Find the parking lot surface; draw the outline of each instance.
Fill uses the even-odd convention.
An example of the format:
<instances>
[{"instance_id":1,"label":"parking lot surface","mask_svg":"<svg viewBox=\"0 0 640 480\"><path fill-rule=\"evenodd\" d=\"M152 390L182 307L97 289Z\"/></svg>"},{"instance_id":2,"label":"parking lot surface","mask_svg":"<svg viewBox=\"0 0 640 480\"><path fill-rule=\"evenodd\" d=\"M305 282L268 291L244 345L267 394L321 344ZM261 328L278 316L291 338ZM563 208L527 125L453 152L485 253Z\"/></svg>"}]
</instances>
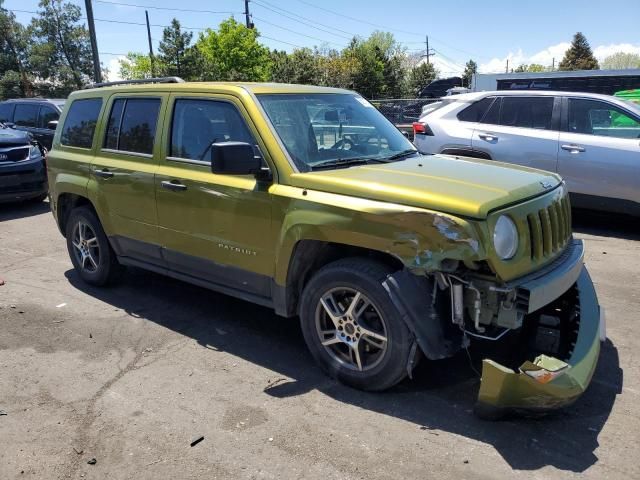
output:
<instances>
[{"instance_id":1,"label":"parking lot surface","mask_svg":"<svg viewBox=\"0 0 640 480\"><path fill-rule=\"evenodd\" d=\"M640 230L633 221L580 213L575 220L576 237L586 239L586 260L608 319L608 335L594 379L587 393L570 409L542 418L512 418L497 422L480 421L471 413L479 383L464 354L446 361L423 362L412 379L383 394L362 393L343 386L321 374L306 350L297 319L281 319L266 309L138 269L130 269L119 285L104 290L84 285L73 271L65 246L46 204L0 205L0 277L6 281L0 293L0 478L110 478L114 479L205 478L289 479L484 478L640 478L640 320Z\"/></svg>"}]
</instances>

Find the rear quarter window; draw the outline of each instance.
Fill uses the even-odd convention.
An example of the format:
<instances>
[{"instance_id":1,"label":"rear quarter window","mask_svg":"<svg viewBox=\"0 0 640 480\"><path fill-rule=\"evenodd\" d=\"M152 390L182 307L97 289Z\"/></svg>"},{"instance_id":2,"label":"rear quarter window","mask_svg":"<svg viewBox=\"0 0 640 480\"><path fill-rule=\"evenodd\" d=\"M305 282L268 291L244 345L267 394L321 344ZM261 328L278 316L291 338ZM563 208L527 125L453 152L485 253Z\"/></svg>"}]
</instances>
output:
<instances>
[{"instance_id":1,"label":"rear quarter window","mask_svg":"<svg viewBox=\"0 0 640 480\"><path fill-rule=\"evenodd\" d=\"M70 105L69 110L65 119L60 142L62 145L82 148L91 148L96 127L102 104L102 98L89 98L76 100Z\"/></svg>"},{"instance_id":2,"label":"rear quarter window","mask_svg":"<svg viewBox=\"0 0 640 480\"><path fill-rule=\"evenodd\" d=\"M13 118L13 116L14 104L10 103L0 103L0 122L12 122Z\"/></svg>"},{"instance_id":3,"label":"rear quarter window","mask_svg":"<svg viewBox=\"0 0 640 480\"><path fill-rule=\"evenodd\" d=\"M496 97L487 97L472 104L457 114L457 118L461 121L470 122L480 122L489 108L490 108Z\"/></svg>"}]
</instances>

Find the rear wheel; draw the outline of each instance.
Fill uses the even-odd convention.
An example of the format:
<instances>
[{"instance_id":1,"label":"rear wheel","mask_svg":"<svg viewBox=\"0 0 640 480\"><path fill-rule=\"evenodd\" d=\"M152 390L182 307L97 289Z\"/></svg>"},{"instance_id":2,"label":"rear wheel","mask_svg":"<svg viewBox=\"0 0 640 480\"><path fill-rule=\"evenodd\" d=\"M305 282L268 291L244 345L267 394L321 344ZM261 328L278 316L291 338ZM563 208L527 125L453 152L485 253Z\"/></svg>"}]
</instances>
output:
<instances>
[{"instance_id":1,"label":"rear wheel","mask_svg":"<svg viewBox=\"0 0 640 480\"><path fill-rule=\"evenodd\" d=\"M98 286L103 286L115 280L121 272L123 267L119 264L99 221L93 210L87 207L79 207L72 211L66 226L66 236L68 252L77 273L87 283Z\"/></svg>"},{"instance_id":2,"label":"rear wheel","mask_svg":"<svg viewBox=\"0 0 640 480\"><path fill-rule=\"evenodd\" d=\"M381 284L392 271L382 264L365 259L352 258L334 262L321 269L305 287L301 301L300 317L305 340L314 358L328 374L348 385L363 390L384 390L401 381L406 375L413 337Z\"/></svg>"}]
</instances>

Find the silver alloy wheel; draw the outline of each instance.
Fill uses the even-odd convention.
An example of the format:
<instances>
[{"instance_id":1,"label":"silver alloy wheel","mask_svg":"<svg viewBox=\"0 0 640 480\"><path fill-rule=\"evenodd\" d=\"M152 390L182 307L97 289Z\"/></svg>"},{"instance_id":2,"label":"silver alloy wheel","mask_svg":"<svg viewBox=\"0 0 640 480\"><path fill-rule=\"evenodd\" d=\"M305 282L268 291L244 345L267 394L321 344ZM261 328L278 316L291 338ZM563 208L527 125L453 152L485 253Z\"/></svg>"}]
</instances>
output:
<instances>
[{"instance_id":1,"label":"silver alloy wheel","mask_svg":"<svg viewBox=\"0 0 640 480\"><path fill-rule=\"evenodd\" d=\"M335 360L350 369L362 372L375 368L382 360L387 350L388 344L388 336L385 322L379 311L367 296L355 289L344 287L338 287L325 292L321 297L316 308L315 321L317 333L324 348Z\"/></svg>"},{"instance_id":2,"label":"silver alloy wheel","mask_svg":"<svg viewBox=\"0 0 640 480\"><path fill-rule=\"evenodd\" d=\"M100 255L100 251L97 237L90 225L82 221L78 221L74 228L72 236L72 243L75 249L74 251L76 258L82 269L92 273L98 270Z\"/></svg>"}]
</instances>

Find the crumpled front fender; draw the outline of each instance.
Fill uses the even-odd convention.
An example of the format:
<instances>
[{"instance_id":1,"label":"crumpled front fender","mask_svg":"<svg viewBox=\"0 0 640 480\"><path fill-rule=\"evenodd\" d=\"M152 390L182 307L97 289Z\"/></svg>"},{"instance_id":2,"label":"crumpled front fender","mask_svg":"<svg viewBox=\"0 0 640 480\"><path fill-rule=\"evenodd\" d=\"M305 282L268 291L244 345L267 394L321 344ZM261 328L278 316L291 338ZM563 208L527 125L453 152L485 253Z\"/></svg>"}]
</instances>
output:
<instances>
[{"instance_id":1,"label":"crumpled front fender","mask_svg":"<svg viewBox=\"0 0 640 480\"><path fill-rule=\"evenodd\" d=\"M594 287L586 267L583 267L576 283L579 295L580 311L580 325L575 348L570 358L566 363L560 360L542 355L538 357L532 362L525 362L517 372L488 359L483 360L482 380L475 412L479 417L495 419L510 411L547 411L570 405L585 391L589 384L596 367L600 351L601 329L604 333L604 320L600 314L600 309Z\"/></svg>"}]
</instances>

